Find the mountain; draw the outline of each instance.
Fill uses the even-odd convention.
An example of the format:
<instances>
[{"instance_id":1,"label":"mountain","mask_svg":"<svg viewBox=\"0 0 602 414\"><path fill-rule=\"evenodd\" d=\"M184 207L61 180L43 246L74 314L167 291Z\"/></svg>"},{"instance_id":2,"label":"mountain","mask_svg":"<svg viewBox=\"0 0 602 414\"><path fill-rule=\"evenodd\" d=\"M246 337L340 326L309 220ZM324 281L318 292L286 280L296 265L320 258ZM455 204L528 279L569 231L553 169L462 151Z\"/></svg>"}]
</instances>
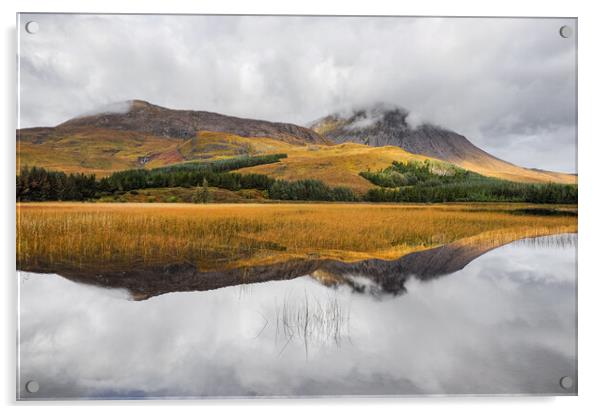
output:
<instances>
[{"instance_id":1,"label":"mountain","mask_svg":"<svg viewBox=\"0 0 602 414\"><path fill-rule=\"evenodd\" d=\"M138 100L132 100L69 120L55 127L21 129L17 131L17 172L21 166L38 166L68 172L82 172L105 176L115 171L138 168L152 168L190 161L274 153L285 153L289 156L276 163L246 168L239 172L258 173L286 180L316 179L333 186L346 186L361 194L375 186L360 175L361 171L377 171L388 167L395 161L423 161L429 159L443 160L484 175L522 182L546 182L575 183L577 176L519 167L499 159L476 147L464 136L442 128L427 124L412 128L408 122L408 112L401 109L379 106L354 112L348 115L330 115L311 125L311 129L296 125L233 117L205 111L173 110Z\"/></svg>"},{"instance_id":2,"label":"mountain","mask_svg":"<svg viewBox=\"0 0 602 414\"><path fill-rule=\"evenodd\" d=\"M401 162L422 162L430 158L410 153L398 147L374 147L352 143L345 143L340 145L320 146L297 146L284 150L288 156L277 163L260 165L241 169L237 172L264 174L282 180L314 179L319 180L333 187L342 186L350 188L358 193L364 193L375 186L360 175L361 172L370 171L375 171L389 167L394 161Z\"/></svg>"},{"instance_id":3,"label":"mountain","mask_svg":"<svg viewBox=\"0 0 602 414\"><path fill-rule=\"evenodd\" d=\"M484 151L473 144L465 137L457 133L441 127L430 124L412 125L409 121L409 112L401 108L379 104L369 108L355 110L348 114L331 114L312 123L310 128L336 144L350 142L378 147L387 146L397 146L409 152L443 160L482 174L514 181L535 182L551 182L575 183L577 178L573 175L520 167L500 159Z\"/></svg>"},{"instance_id":4,"label":"mountain","mask_svg":"<svg viewBox=\"0 0 602 414\"><path fill-rule=\"evenodd\" d=\"M171 164L201 159L220 158L271 152L281 152L297 146L332 144L314 131L297 125L233 117L204 111L173 110L138 100L134 100L112 105L89 114L72 119L53 127L17 129L17 170L22 166L39 166L55 170L92 173L102 176L118 170L146 167L158 167Z\"/></svg>"},{"instance_id":5,"label":"mountain","mask_svg":"<svg viewBox=\"0 0 602 414\"><path fill-rule=\"evenodd\" d=\"M205 131L222 132L247 137L266 137L293 143L329 144L329 142L320 135L309 129L292 124L284 123L277 123L260 120L238 118L205 111L177 110L170 109L151 104L145 101L134 100L129 102L129 108L122 112L108 112L75 118L56 126L60 128L89 127L125 131L135 131L161 137L188 138L194 138L198 131Z\"/></svg>"}]
</instances>

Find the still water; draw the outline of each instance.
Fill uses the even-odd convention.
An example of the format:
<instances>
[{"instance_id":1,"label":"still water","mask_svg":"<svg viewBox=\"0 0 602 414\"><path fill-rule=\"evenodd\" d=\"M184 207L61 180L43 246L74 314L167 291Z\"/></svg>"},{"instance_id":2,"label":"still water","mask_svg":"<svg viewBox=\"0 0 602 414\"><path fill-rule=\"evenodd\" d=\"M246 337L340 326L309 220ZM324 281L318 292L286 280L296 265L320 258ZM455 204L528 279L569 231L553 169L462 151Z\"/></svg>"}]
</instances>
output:
<instances>
[{"instance_id":1,"label":"still water","mask_svg":"<svg viewBox=\"0 0 602 414\"><path fill-rule=\"evenodd\" d=\"M474 394L575 394L577 373L576 337L576 235L561 235L518 241L487 252L471 261L463 269L431 278L409 276L395 289L388 288L361 268L341 270L336 283L319 272L295 278L229 286L211 290L170 292L137 300L130 290L78 283L57 275L20 273L19 380L19 399L140 398L247 396ZM575 383L568 391L559 386L560 377L571 376ZM39 382L39 392L29 394L24 387L30 379Z\"/></svg>"}]
</instances>

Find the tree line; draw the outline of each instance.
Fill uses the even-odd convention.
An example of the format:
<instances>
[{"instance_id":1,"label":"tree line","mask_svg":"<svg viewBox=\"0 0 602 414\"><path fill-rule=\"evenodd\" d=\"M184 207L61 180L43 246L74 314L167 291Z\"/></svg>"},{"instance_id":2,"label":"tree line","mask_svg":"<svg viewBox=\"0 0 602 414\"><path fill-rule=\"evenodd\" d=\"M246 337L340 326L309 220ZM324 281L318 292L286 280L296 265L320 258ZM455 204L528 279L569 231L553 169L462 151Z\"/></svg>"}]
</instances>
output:
<instances>
[{"instance_id":1,"label":"tree line","mask_svg":"<svg viewBox=\"0 0 602 414\"><path fill-rule=\"evenodd\" d=\"M117 172L97 181L94 175L76 174L66 174L62 172L49 171L41 167L22 168L17 178L17 201L77 201L100 198L102 196L149 188L183 187L187 188L196 187L194 202L209 202L209 186L235 191L242 189L250 189L265 190L268 198L278 200L339 201L357 201L358 199L351 189L344 187L331 187L318 180L300 180L292 181L278 180L265 175L252 173L246 174L227 172L214 172L206 168L187 168L181 169L177 168L148 170L130 170Z\"/></svg>"},{"instance_id":2,"label":"tree line","mask_svg":"<svg viewBox=\"0 0 602 414\"><path fill-rule=\"evenodd\" d=\"M435 186L423 185L393 189L381 187L369 190L365 197L365 201L376 202L492 202L518 202L564 204L576 204L578 200L578 193L577 186L551 183L543 184L530 184L509 182L500 180L495 181L491 180L480 183L459 183Z\"/></svg>"},{"instance_id":3,"label":"tree line","mask_svg":"<svg viewBox=\"0 0 602 414\"><path fill-rule=\"evenodd\" d=\"M266 175L253 173L245 174L230 171L249 166L277 162L287 154L276 154L267 156L243 157L205 162L194 162L152 169L136 169L116 172L97 181L95 174L67 173L47 170L39 167L23 167L16 179L17 201L83 201L140 189L174 187L197 188L194 199L206 203L209 198L208 186L235 191L243 189L261 189L271 199L277 200L399 202L451 202L456 201L479 202L495 201L508 202L555 203L576 204L578 199L577 185L518 183L487 177L452 166L427 163L395 163L387 169L375 172L366 172L361 174L379 187L370 190L363 196L359 196L347 187L330 187L321 181L312 179L291 181L277 180Z\"/></svg>"},{"instance_id":4,"label":"tree line","mask_svg":"<svg viewBox=\"0 0 602 414\"><path fill-rule=\"evenodd\" d=\"M22 167L16 178L16 195L17 201L38 201L69 200L80 201L96 197L97 191L97 182L94 174L88 175L79 173L71 174L67 174L63 172L49 171L43 168L37 167Z\"/></svg>"},{"instance_id":5,"label":"tree line","mask_svg":"<svg viewBox=\"0 0 602 414\"><path fill-rule=\"evenodd\" d=\"M181 171L187 171L208 170L215 173L219 173L231 171L238 169L277 162L282 159L287 157L287 153L277 153L279 154L274 154L250 156L244 156L200 162L190 162L175 164L163 167L154 168L152 171L174 172Z\"/></svg>"},{"instance_id":6,"label":"tree line","mask_svg":"<svg viewBox=\"0 0 602 414\"><path fill-rule=\"evenodd\" d=\"M350 188L344 187L331 187L318 180L308 179L306 180L298 180L294 181L276 180L270 187L268 193L270 199L285 200L299 200L322 201L359 201L360 199L353 192Z\"/></svg>"},{"instance_id":7,"label":"tree line","mask_svg":"<svg viewBox=\"0 0 602 414\"><path fill-rule=\"evenodd\" d=\"M108 176L101 179L99 183L99 191L111 193L117 191L126 191L134 189L151 188L176 187L180 186L185 187L202 185L203 180L207 180L210 186L236 191L242 188L250 188L267 189L274 180L266 176L255 174L249 174L245 175L227 172L237 169L259 165L274 163L287 156L286 154L269 154L271 155L248 156L202 162L191 162L150 169L134 169L115 172Z\"/></svg>"},{"instance_id":8,"label":"tree line","mask_svg":"<svg viewBox=\"0 0 602 414\"><path fill-rule=\"evenodd\" d=\"M485 176L469 171L448 163L425 160L424 162L410 161L405 163L401 162L393 162L391 166L375 172L367 171L359 174L379 187L368 191L364 198L371 202L483 202L493 201L510 202L552 203L577 204L578 194L577 185L567 185L551 183L539 184L518 183Z\"/></svg>"},{"instance_id":9,"label":"tree line","mask_svg":"<svg viewBox=\"0 0 602 414\"><path fill-rule=\"evenodd\" d=\"M219 173L204 169L192 170L184 170L167 171L163 170L132 170L117 172L101 179L98 183L98 192L103 193L114 193L118 191L126 191L138 189L176 187L194 187L202 184L205 179L209 186L235 191L242 189L254 189L267 190L275 180L265 175L252 173L248 174L233 173L229 172Z\"/></svg>"},{"instance_id":10,"label":"tree line","mask_svg":"<svg viewBox=\"0 0 602 414\"><path fill-rule=\"evenodd\" d=\"M277 162L281 159L286 157L286 154L269 154L271 155L248 156L202 162L192 162L157 168L149 170L137 169L119 171L97 180L94 174L89 175L80 173L71 174L55 171L50 171L40 167L22 167L16 178L16 193L17 201L67 201L71 200L76 201L97 198L103 195L113 194L117 192L148 188L177 187L186 187L201 186L206 180L208 185L234 191L245 188L254 188L262 190L267 190L275 180L268 176L257 174L240 174L227 172L236 169Z\"/></svg>"}]
</instances>

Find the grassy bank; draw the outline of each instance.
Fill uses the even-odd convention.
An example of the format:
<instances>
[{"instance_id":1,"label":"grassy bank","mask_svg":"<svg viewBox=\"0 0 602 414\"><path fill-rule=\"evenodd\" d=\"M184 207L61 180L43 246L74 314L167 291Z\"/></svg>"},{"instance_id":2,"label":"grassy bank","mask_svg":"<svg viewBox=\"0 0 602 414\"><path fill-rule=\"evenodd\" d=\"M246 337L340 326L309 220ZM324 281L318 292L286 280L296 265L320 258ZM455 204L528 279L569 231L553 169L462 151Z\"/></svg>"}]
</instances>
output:
<instances>
[{"instance_id":1,"label":"grassy bank","mask_svg":"<svg viewBox=\"0 0 602 414\"><path fill-rule=\"evenodd\" d=\"M577 217L569 215L514 214L514 210L523 211L534 206L523 204L485 204L401 205L344 204L219 204L196 205L175 204L23 203L17 205L17 267L24 270L56 269L61 267L93 269L115 269L189 262L204 270L229 268L247 265L266 264L298 258L327 258L350 261L372 258L394 259L411 252L481 235L487 239L512 240L524 237L577 231ZM564 206L565 210L577 209Z\"/></svg>"},{"instance_id":2,"label":"grassy bank","mask_svg":"<svg viewBox=\"0 0 602 414\"><path fill-rule=\"evenodd\" d=\"M137 203L194 203L198 188L170 187L166 188L151 188L147 189L126 191L112 195L103 196L93 201L100 202ZM236 191L232 191L213 187L208 187L209 198L209 202L214 203L238 203L261 202L266 202L266 192L252 189L245 189Z\"/></svg>"}]
</instances>

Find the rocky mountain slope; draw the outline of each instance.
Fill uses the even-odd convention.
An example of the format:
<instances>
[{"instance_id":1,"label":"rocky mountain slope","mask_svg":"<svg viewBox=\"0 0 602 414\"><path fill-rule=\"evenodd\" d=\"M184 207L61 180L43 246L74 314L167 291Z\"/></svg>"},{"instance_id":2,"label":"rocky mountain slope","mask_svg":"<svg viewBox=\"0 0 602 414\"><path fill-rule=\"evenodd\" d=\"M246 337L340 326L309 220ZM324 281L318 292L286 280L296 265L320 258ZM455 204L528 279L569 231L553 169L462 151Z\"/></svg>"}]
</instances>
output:
<instances>
[{"instance_id":1,"label":"rocky mountain slope","mask_svg":"<svg viewBox=\"0 0 602 414\"><path fill-rule=\"evenodd\" d=\"M428 157L446 161L484 175L522 182L544 182L577 183L575 175L523 168L499 159L473 145L466 137L451 131L428 124L412 127L408 120L408 112L402 109L378 106L344 115L330 115L312 124L311 129L291 124L239 118L205 111L174 110L154 105L144 101L134 100L121 105L69 120L55 127L22 129L17 131L17 170L22 166L38 166L60 171L94 173L102 177L114 171L135 168L150 168L188 161L272 153L286 153L290 156L278 163L250 168L242 172L256 172L287 180L311 178L321 180L333 186L344 185L362 193L374 186L358 174L362 171L384 169L394 161L424 160Z\"/></svg>"},{"instance_id":2,"label":"rocky mountain slope","mask_svg":"<svg viewBox=\"0 0 602 414\"><path fill-rule=\"evenodd\" d=\"M348 114L331 114L311 124L310 128L337 144L351 142L372 146L394 146L399 147L411 153L423 155L453 163L467 169L486 175L515 181L552 182L576 183L575 175L523 168L502 160L482 150L473 144L465 137L455 132L431 124L409 125L409 112L401 108L379 105L368 108L356 110Z\"/></svg>"},{"instance_id":3,"label":"rocky mountain slope","mask_svg":"<svg viewBox=\"0 0 602 414\"><path fill-rule=\"evenodd\" d=\"M93 173L102 176L118 170L146 167L157 167L186 161L247 155L270 152L281 152L290 148L309 145L331 145L329 141L313 131L297 125L233 117L210 112L174 110L157 106L144 101L134 100L110 106L90 114L71 119L55 127L24 128L17 131L17 171L23 166L38 166L60 171Z\"/></svg>"},{"instance_id":4,"label":"rocky mountain slope","mask_svg":"<svg viewBox=\"0 0 602 414\"><path fill-rule=\"evenodd\" d=\"M320 135L309 129L292 124L240 118L202 111L182 110L175 110L162 107L139 100L129 101L129 109L124 112L111 112L79 117L70 120L57 126L59 128L88 127L110 129L124 131L134 131L162 137L191 138L195 136L198 131L205 131L222 132L247 137L266 137L293 143L329 144L329 142Z\"/></svg>"}]
</instances>

